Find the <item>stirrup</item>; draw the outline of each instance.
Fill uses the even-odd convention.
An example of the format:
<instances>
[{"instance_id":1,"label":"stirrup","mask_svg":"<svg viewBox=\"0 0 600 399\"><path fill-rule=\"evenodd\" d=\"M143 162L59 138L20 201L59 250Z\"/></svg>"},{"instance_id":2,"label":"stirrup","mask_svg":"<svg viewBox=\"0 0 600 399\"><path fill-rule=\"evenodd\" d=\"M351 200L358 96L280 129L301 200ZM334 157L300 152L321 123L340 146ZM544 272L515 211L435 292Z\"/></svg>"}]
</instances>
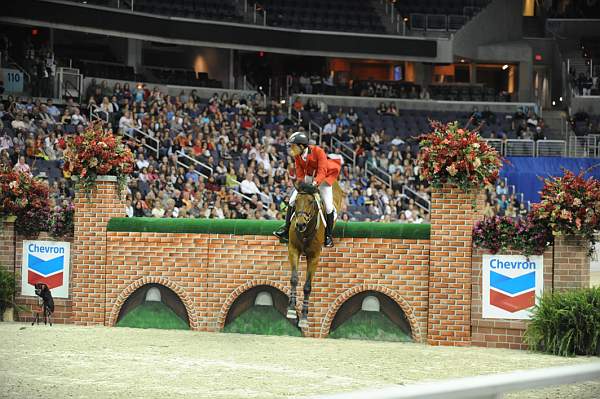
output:
<instances>
[{"instance_id":1,"label":"stirrup","mask_svg":"<svg viewBox=\"0 0 600 399\"><path fill-rule=\"evenodd\" d=\"M324 246L329 248L334 247L333 237L327 237L327 235L324 242Z\"/></svg>"},{"instance_id":2,"label":"stirrup","mask_svg":"<svg viewBox=\"0 0 600 399\"><path fill-rule=\"evenodd\" d=\"M281 229L274 232L273 233L281 242L286 243L289 241L289 232L287 231L282 231Z\"/></svg>"}]
</instances>

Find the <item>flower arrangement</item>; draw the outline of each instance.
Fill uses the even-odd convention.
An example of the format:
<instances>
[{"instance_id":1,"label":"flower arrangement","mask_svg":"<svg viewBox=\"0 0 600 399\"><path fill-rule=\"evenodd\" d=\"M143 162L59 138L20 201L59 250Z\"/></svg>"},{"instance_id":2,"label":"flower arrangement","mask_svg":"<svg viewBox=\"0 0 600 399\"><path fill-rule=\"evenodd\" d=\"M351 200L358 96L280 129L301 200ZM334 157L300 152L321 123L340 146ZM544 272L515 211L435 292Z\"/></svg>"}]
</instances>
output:
<instances>
[{"instance_id":1,"label":"flower arrangement","mask_svg":"<svg viewBox=\"0 0 600 399\"><path fill-rule=\"evenodd\" d=\"M533 211L535 218L546 224L550 230L557 234L572 235L582 237L593 245L595 241L594 233L600 228L600 181L592 177L585 179L583 171L576 175L571 171L563 170L564 174L562 177L552 177L544 180L545 185L542 190L540 202L533 205Z\"/></svg>"},{"instance_id":2,"label":"flower arrangement","mask_svg":"<svg viewBox=\"0 0 600 399\"><path fill-rule=\"evenodd\" d=\"M48 231L51 236L56 238L73 236L74 232L74 206L70 201L64 205L55 207L50 214L48 226Z\"/></svg>"},{"instance_id":3,"label":"flower arrangement","mask_svg":"<svg viewBox=\"0 0 600 399\"><path fill-rule=\"evenodd\" d=\"M428 181L435 187L439 187L444 183L453 183L465 191L472 189L494 184L499 176L499 170L502 164L501 159L497 151L483 140L476 131L470 131L459 127L457 122L445 124L432 120L431 124L432 132L420 136L420 150L418 158L421 179Z\"/></svg>"},{"instance_id":4,"label":"flower arrangement","mask_svg":"<svg viewBox=\"0 0 600 399\"><path fill-rule=\"evenodd\" d=\"M551 230L531 213L525 218L514 220L509 217L502 217L498 216L486 218L476 223L473 229L473 243L477 246L488 250L493 254L497 253L504 250L512 250L517 251L526 256L543 254L547 246L551 244L553 239Z\"/></svg>"},{"instance_id":5,"label":"flower arrangement","mask_svg":"<svg viewBox=\"0 0 600 399\"><path fill-rule=\"evenodd\" d=\"M47 183L33 178L30 174L11 170L7 168L0 169L0 215L6 216L13 215L17 217L15 225L16 232L27 237L36 237L40 231L46 230L48 220L49 198L49 191Z\"/></svg>"},{"instance_id":6,"label":"flower arrangement","mask_svg":"<svg viewBox=\"0 0 600 399\"><path fill-rule=\"evenodd\" d=\"M120 193L125 186L126 178L133 170L134 157L130 149L114 136L111 130L104 130L100 122L89 126L81 135L68 136L59 141L59 147L64 150L64 160L63 169L79 179L78 185L85 192L90 192L95 185L96 176L109 175L116 176L119 183Z\"/></svg>"}]
</instances>

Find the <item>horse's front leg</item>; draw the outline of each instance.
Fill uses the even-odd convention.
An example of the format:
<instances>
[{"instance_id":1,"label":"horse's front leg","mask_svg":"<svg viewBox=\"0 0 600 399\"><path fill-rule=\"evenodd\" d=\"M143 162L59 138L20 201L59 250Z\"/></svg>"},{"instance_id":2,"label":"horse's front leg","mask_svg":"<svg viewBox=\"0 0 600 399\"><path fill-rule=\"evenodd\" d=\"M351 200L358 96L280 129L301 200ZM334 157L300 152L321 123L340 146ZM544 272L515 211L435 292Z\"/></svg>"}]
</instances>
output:
<instances>
[{"instance_id":1,"label":"horse's front leg","mask_svg":"<svg viewBox=\"0 0 600 399\"><path fill-rule=\"evenodd\" d=\"M302 310L301 317L298 326L301 328L307 328L309 324L308 321L309 301L312 288L312 281L315 272L319 263L320 251L319 252L307 255L307 275L303 290L304 294Z\"/></svg>"},{"instance_id":2,"label":"horse's front leg","mask_svg":"<svg viewBox=\"0 0 600 399\"><path fill-rule=\"evenodd\" d=\"M291 287L290 298L287 310L287 318L292 319L297 319L296 304L296 293L298 282L298 272L299 252L294 248L290 245L288 249L289 262L291 267L291 281L290 279Z\"/></svg>"}]
</instances>

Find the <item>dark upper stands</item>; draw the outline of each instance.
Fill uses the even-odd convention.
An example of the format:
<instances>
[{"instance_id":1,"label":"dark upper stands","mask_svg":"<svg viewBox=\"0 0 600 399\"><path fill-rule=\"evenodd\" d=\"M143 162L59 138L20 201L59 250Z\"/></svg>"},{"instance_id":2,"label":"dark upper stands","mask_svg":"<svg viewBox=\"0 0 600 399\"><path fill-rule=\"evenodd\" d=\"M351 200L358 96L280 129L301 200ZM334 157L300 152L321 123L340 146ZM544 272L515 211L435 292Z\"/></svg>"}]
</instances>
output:
<instances>
[{"instance_id":1,"label":"dark upper stands","mask_svg":"<svg viewBox=\"0 0 600 399\"><path fill-rule=\"evenodd\" d=\"M167 2L159 0L131 0L129 1L120 1L120 8L132 9L130 1L133 1L133 10L135 11L168 16L195 19L209 19L233 22L243 22L243 16L237 12L233 1L229 0L171 0ZM109 0L87 0L88 4L111 7L115 4Z\"/></svg>"},{"instance_id":2,"label":"dark upper stands","mask_svg":"<svg viewBox=\"0 0 600 399\"><path fill-rule=\"evenodd\" d=\"M267 24L284 28L291 28L313 30L327 30L369 33L385 33L385 29L379 17L370 2L361 0L306 0L302 1L292 0L263 0L257 3L266 10Z\"/></svg>"},{"instance_id":3,"label":"dark upper stands","mask_svg":"<svg viewBox=\"0 0 600 399\"><path fill-rule=\"evenodd\" d=\"M399 0L395 2L396 8L402 17L408 18L410 30L436 30L443 31L448 30L455 31L459 29L471 18L484 8L486 7L490 0Z\"/></svg>"},{"instance_id":4,"label":"dark upper stands","mask_svg":"<svg viewBox=\"0 0 600 399\"><path fill-rule=\"evenodd\" d=\"M85 76L89 76L101 78L125 80L131 81L138 80L133 68L134 67L116 63L110 63L95 61L87 61L81 60L74 65L79 68L81 73Z\"/></svg>"},{"instance_id":5,"label":"dark upper stands","mask_svg":"<svg viewBox=\"0 0 600 399\"><path fill-rule=\"evenodd\" d=\"M159 0L135 0L134 5L134 11L178 17L194 19L210 19L234 22L243 22L243 16L237 13L235 6L231 1L223 0L173 0L166 2Z\"/></svg>"},{"instance_id":6,"label":"dark upper stands","mask_svg":"<svg viewBox=\"0 0 600 399\"><path fill-rule=\"evenodd\" d=\"M153 77L149 77L148 82L153 83L170 84L190 86L219 88L222 87L222 82L213 79L209 79L208 74L203 72L197 74L193 70L152 67L145 68L155 76Z\"/></svg>"},{"instance_id":7,"label":"dark upper stands","mask_svg":"<svg viewBox=\"0 0 600 399\"><path fill-rule=\"evenodd\" d=\"M437 100L464 101L497 101L510 102L510 94L499 95L494 88L486 87L483 85L464 85L430 85L429 88L431 98Z\"/></svg>"}]
</instances>

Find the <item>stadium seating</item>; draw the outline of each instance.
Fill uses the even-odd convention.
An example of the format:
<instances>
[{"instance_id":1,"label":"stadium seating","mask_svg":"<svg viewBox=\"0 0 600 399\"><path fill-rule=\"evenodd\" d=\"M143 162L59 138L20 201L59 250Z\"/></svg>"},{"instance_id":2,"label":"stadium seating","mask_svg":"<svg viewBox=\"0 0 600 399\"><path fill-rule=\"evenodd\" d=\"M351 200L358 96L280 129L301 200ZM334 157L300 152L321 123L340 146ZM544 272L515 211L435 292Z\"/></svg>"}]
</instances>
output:
<instances>
[{"instance_id":1,"label":"stadium seating","mask_svg":"<svg viewBox=\"0 0 600 399\"><path fill-rule=\"evenodd\" d=\"M385 33L385 29L374 8L367 2L359 0L308 0L304 1L286 0L264 0L258 4L266 10L267 25L290 28L313 30L327 30L372 33Z\"/></svg>"},{"instance_id":2,"label":"stadium seating","mask_svg":"<svg viewBox=\"0 0 600 399\"><path fill-rule=\"evenodd\" d=\"M410 30L454 31L458 30L471 18L487 6L490 0L399 0L395 2L396 8L401 16L408 19Z\"/></svg>"}]
</instances>

